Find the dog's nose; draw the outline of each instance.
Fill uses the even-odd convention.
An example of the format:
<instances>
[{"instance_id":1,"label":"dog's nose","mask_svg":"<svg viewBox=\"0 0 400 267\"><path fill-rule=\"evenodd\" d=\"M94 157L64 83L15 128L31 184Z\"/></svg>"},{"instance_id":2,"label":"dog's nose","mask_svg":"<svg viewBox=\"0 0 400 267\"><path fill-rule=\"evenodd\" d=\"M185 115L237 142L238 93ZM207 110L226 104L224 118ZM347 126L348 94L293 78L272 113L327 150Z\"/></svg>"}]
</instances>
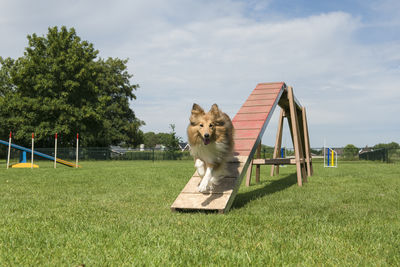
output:
<instances>
[{"instance_id":1,"label":"dog's nose","mask_svg":"<svg viewBox=\"0 0 400 267\"><path fill-rule=\"evenodd\" d=\"M206 138L209 138L210 137L209 133L208 133L204 134L205 139Z\"/></svg>"}]
</instances>

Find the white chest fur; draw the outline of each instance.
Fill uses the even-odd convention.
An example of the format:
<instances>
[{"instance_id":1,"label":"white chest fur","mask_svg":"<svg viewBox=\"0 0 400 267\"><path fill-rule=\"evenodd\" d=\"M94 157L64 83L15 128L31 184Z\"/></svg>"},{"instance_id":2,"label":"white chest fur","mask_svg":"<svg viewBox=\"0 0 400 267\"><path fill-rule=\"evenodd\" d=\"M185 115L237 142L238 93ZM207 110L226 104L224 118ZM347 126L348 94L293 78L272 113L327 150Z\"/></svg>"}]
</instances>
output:
<instances>
[{"instance_id":1,"label":"white chest fur","mask_svg":"<svg viewBox=\"0 0 400 267\"><path fill-rule=\"evenodd\" d=\"M228 147L226 144L222 143L211 143L207 145L201 144L196 146L192 146L191 149L191 153L193 157L198 158L208 163L217 163L221 162L226 155L227 151L228 151Z\"/></svg>"}]
</instances>

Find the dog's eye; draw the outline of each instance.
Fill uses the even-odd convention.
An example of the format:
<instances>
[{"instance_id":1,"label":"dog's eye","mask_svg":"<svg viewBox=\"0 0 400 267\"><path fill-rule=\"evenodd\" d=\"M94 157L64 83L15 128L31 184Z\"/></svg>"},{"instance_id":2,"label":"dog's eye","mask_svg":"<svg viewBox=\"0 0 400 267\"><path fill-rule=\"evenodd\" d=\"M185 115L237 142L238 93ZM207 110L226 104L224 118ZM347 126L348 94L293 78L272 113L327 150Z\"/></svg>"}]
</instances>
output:
<instances>
[{"instance_id":1,"label":"dog's eye","mask_svg":"<svg viewBox=\"0 0 400 267\"><path fill-rule=\"evenodd\" d=\"M214 125L210 124L209 127L212 128L213 126Z\"/></svg>"},{"instance_id":2,"label":"dog's eye","mask_svg":"<svg viewBox=\"0 0 400 267\"><path fill-rule=\"evenodd\" d=\"M200 127L203 127L205 125L201 124L200 123Z\"/></svg>"}]
</instances>

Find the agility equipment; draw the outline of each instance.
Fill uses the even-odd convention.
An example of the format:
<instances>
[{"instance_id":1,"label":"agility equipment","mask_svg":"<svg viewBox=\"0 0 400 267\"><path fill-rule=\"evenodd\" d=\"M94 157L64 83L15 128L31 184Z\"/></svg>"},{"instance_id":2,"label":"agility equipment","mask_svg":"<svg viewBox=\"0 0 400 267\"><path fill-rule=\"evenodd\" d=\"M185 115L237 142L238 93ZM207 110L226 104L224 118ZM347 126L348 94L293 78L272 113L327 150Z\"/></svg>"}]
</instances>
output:
<instances>
[{"instance_id":1,"label":"agility equipment","mask_svg":"<svg viewBox=\"0 0 400 267\"><path fill-rule=\"evenodd\" d=\"M10 161L11 147L12 137L12 133L10 130L9 136L9 140L8 144L7 143L6 141L5 143L3 144L8 145L8 151L7 158L7 168L8 170Z\"/></svg>"},{"instance_id":2,"label":"agility equipment","mask_svg":"<svg viewBox=\"0 0 400 267\"><path fill-rule=\"evenodd\" d=\"M324 147L324 167L337 167L337 152L333 149L328 147Z\"/></svg>"},{"instance_id":3,"label":"agility equipment","mask_svg":"<svg viewBox=\"0 0 400 267\"><path fill-rule=\"evenodd\" d=\"M79 164L78 166L79 151L79 133L77 133L76 144L76 160L75 167L78 168Z\"/></svg>"},{"instance_id":4,"label":"agility equipment","mask_svg":"<svg viewBox=\"0 0 400 267\"><path fill-rule=\"evenodd\" d=\"M32 133L32 146L31 151L34 151L34 133ZM31 153L31 168L33 168L34 153Z\"/></svg>"},{"instance_id":5,"label":"agility equipment","mask_svg":"<svg viewBox=\"0 0 400 267\"><path fill-rule=\"evenodd\" d=\"M40 167L36 164L28 163L27 160L27 155L26 151L21 151L19 159L19 163L13 164L12 163L11 168L38 168Z\"/></svg>"},{"instance_id":6,"label":"agility equipment","mask_svg":"<svg viewBox=\"0 0 400 267\"><path fill-rule=\"evenodd\" d=\"M235 131L235 146L232 158L228 160L227 169L228 173L216 187L210 193L202 193L198 192L197 188L201 180L201 178L196 171L171 206L171 211L190 210L209 210L224 213L228 211L232 205L243 178L247 175L247 179L246 184L250 184L251 171L253 165L257 165L256 176L259 178L260 165L269 164L276 166L280 164L296 164L297 176L297 184L302 187L302 183L307 181L307 175L311 176L312 172L311 159L309 149L308 131L304 131L307 127L304 107L302 107L294 96L292 87L288 87L283 81L276 83L261 83L257 85L232 121ZM253 159L255 153L260 158L261 150L261 140L264 132L268 124L277 105L282 108L280 120L285 116L288 118L295 152L295 159L286 159L278 158L280 146L275 145L274 158L272 159ZM281 143L282 135L282 130L277 130L281 137L276 139ZM303 141L307 138L307 142Z\"/></svg>"},{"instance_id":7,"label":"agility equipment","mask_svg":"<svg viewBox=\"0 0 400 267\"><path fill-rule=\"evenodd\" d=\"M58 135L59 134L55 133L55 145L54 160L54 168L56 168L56 166L57 160L56 162L57 154L57 145Z\"/></svg>"},{"instance_id":8,"label":"agility equipment","mask_svg":"<svg viewBox=\"0 0 400 267\"><path fill-rule=\"evenodd\" d=\"M53 157L43 153L36 151L33 150L33 154L37 156L51 160L69 167L74 167L78 168L79 166L73 163L57 158ZM7 169L9 165L9 161L10 151L11 147L19 150L24 151L27 153L31 153L32 155L32 149L27 148L14 144L11 143L11 132L9 142L3 141L4 140L0 140L0 144L6 145L9 146L9 150L7 164ZM29 166L28 168L32 166L28 162ZM20 165L21 167L23 166L21 165Z\"/></svg>"}]
</instances>

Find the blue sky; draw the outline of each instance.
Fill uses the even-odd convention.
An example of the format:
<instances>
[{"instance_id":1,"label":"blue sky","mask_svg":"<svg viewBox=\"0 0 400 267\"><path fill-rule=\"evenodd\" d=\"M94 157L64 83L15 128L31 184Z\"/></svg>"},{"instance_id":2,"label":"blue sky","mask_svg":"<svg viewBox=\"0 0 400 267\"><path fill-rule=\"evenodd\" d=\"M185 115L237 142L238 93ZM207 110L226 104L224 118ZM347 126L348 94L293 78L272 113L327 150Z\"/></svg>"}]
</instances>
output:
<instances>
[{"instance_id":1,"label":"blue sky","mask_svg":"<svg viewBox=\"0 0 400 267\"><path fill-rule=\"evenodd\" d=\"M2 37L0 44L0 56L16 58L22 55L27 43L26 35L34 33L44 35L50 26L61 26L74 27L83 39L92 42L102 57L129 58L129 72L134 74L133 83L138 83L137 99L131 103L132 108L140 119L146 121L143 131L169 132L169 124L175 124L178 135L186 139L185 130L191 107L194 101L207 109L214 103L219 104L220 108L233 117L258 82L284 81L293 87L297 98L306 106L309 122L311 144L314 148L322 146L324 141L330 146L343 146L347 144L362 146L394 141L400 143L400 25L400 0L364 1L272 1L207 0L79 1L22 0L10 1L0 0L0 33ZM262 142L272 146L275 138L278 110L277 109L267 130ZM283 140L290 146L287 129Z\"/></svg>"}]
</instances>

